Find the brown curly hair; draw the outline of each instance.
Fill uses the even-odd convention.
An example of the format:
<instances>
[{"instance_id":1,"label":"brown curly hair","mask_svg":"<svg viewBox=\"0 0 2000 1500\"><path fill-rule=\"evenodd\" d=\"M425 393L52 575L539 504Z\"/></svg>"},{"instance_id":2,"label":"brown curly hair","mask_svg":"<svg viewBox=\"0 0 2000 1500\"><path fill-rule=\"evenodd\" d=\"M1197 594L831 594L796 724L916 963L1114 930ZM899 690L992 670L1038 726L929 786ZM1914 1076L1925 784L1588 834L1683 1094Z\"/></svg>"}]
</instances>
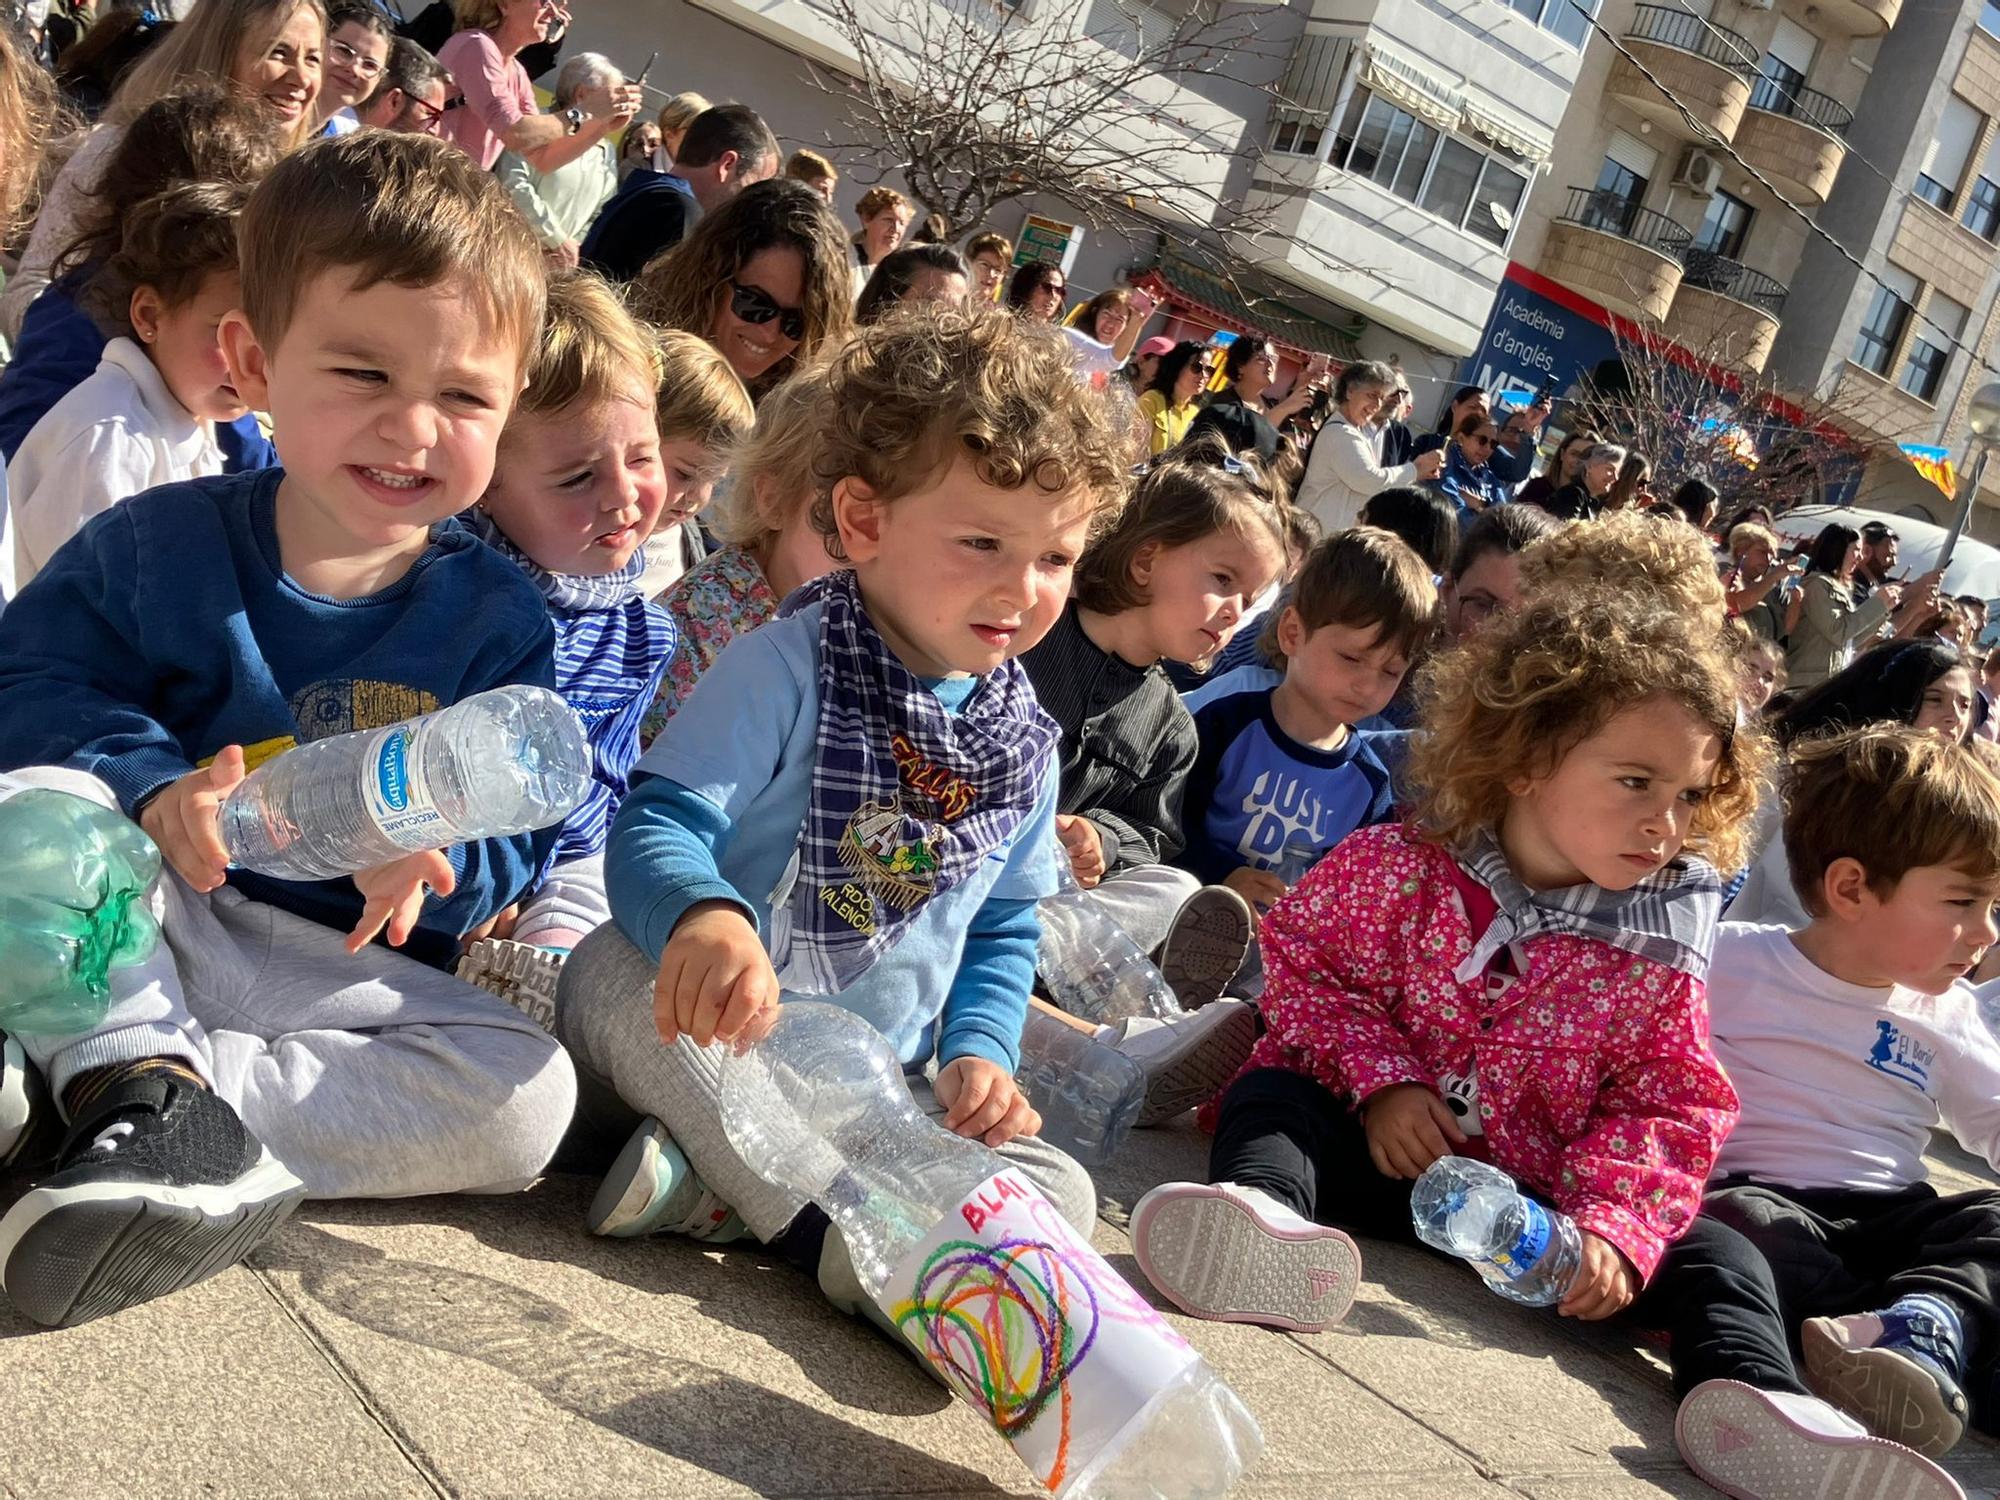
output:
<instances>
[{"instance_id":1,"label":"brown curly hair","mask_svg":"<svg viewBox=\"0 0 2000 1500\"><path fill-rule=\"evenodd\" d=\"M1100 526L1115 516L1129 494L1129 433L1102 394L1077 379L1067 339L1056 329L1031 325L995 310L917 303L865 329L831 357L819 448L814 461L812 523L840 558L833 492L842 479L858 479L880 500L895 501L932 483L956 458L968 459L982 482L1000 489L1034 488L1048 496L1087 496Z\"/></svg>"},{"instance_id":2,"label":"brown curly hair","mask_svg":"<svg viewBox=\"0 0 2000 1500\"><path fill-rule=\"evenodd\" d=\"M134 293L142 286L151 287L168 308L180 308L196 298L211 275L236 271L238 264L237 221L251 190L246 184L221 182L182 182L138 204L128 217L120 247L86 283L78 297L79 306L109 336L133 336L130 311Z\"/></svg>"},{"instance_id":3,"label":"brown curly hair","mask_svg":"<svg viewBox=\"0 0 2000 1500\"><path fill-rule=\"evenodd\" d=\"M1556 584L1565 589L1583 585L1600 585L1617 592L1652 592L1684 613L1719 625L1726 614L1726 595L1712 554L1701 534L1678 517L1668 519L1634 511L1622 511L1562 526L1521 553L1521 587L1528 596Z\"/></svg>"},{"instance_id":4,"label":"brown curly hair","mask_svg":"<svg viewBox=\"0 0 2000 1500\"><path fill-rule=\"evenodd\" d=\"M1723 748L1708 795L1696 807L1685 848L1729 874L1741 866L1771 747L1761 730L1739 723L1737 669L1719 625L1707 629L1653 594L1615 586L1574 586L1529 596L1521 609L1425 665L1418 682L1424 732L1414 740L1409 773L1417 793L1410 821L1419 836L1457 848L1481 829L1497 827L1513 796L1509 783L1550 776L1571 751L1624 711L1658 698L1680 704L1721 738Z\"/></svg>"}]
</instances>

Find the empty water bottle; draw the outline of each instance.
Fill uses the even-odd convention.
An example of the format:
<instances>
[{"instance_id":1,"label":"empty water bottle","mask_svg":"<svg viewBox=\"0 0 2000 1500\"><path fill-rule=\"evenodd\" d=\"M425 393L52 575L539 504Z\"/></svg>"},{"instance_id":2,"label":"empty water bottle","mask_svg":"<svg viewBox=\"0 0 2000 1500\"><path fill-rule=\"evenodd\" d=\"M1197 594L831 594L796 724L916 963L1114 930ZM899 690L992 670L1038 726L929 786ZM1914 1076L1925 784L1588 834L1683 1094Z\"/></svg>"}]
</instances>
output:
<instances>
[{"instance_id":1,"label":"empty water bottle","mask_svg":"<svg viewBox=\"0 0 2000 1500\"><path fill-rule=\"evenodd\" d=\"M1450 1155L1439 1158L1420 1176L1412 1193L1412 1212L1417 1235L1427 1244L1468 1260L1496 1293L1526 1306L1548 1306L1563 1300L1577 1276L1581 1255L1579 1232L1573 1220L1521 1193L1507 1173L1476 1159Z\"/></svg>"},{"instance_id":2,"label":"empty water bottle","mask_svg":"<svg viewBox=\"0 0 2000 1500\"><path fill-rule=\"evenodd\" d=\"M590 789L591 756L580 722L558 693L535 686L511 686L477 694L442 710L383 729L355 732L297 746L257 769L236 788L220 811L222 837L233 863L258 873L295 880L328 879L387 863L412 852L539 829L563 821Z\"/></svg>"},{"instance_id":3,"label":"empty water bottle","mask_svg":"<svg viewBox=\"0 0 2000 1500\"><path fill-rule=\"evenodd\" d=\"M1037 904L1041 931L1036 966L1055 1003L1066 1012L1103 1025L1142 1015L1168 1020L1185 1013L1159 971L1126 933L1077 886L1065 862L1059 861L1060 891Z\"/></svg>"},{"instance_id":4,"label":"empty water bottle","mask_svg":"<svg viewBox=\"0 0 2000 1500\"><path fill-rule=\"evenodd\" d=\"M1303 837L1294 837L1286 842L1273 871L1288 889L1296 885L1312 868L1324 851Z\"/></svg>"},{"instance_id":5,"label":"empty water bottle","mask_svg":"<svg viewBox=\"0 0 2000 1500\"><path fill-rule=\"evenodd\" d=\"M1087 1032L1031 1006L1024 1024L1016 1082L1043 1119L1039 1137L1063 1150L1085 1166L1099 1166L1109 1161L1136 1121L1145 1097L1146 1077L1138 1062Z\"/></svg>"},{"instance_id":6,"label":"empty water bottle","mask_svg":"<svg viewBox=\"0 0 2000 1500\"><path fill-rule=\"evenodd\" d=\"M160 855L150 839L119 811L64 792L0 777L0 974L0 1030L42 1034L78 1031L101 1021L109 1005L108 970L139 961L151 953L160 934L148 905L149 891L160 870Z\"/></svg>"},{"instance_id":7,"label":"empty water bottle","mask_svg":"<svg viewBox=\"0 0 2000 1500\"><path fill-rule=\"evenodd\" d=\"M844 1238L862 1286L920 1354L1003 1436L1044 1486L1062 1497L1115 1497L1119 1500L1215 1500L1225 1494L1262 1449L1261 1433L1239 1397L1064 1220L1044 1196L984 1145L952 1134L921 1115L891 1046L860 1017L822 1002L785 1003L769 1036L721 1062L721 1118L734 1149L753 1170L819 1204Z\"/></svg>"}]
</instances>

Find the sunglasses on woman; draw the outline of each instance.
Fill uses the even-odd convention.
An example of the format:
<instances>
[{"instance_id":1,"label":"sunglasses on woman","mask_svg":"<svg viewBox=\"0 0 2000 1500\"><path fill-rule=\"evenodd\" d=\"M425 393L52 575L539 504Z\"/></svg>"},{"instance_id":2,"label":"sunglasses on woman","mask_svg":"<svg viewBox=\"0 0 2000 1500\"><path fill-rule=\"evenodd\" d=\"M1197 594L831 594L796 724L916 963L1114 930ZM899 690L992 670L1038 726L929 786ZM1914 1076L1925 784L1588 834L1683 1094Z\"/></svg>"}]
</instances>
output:
<instances>
[{"instance_id":1,"label":"sunglasses on woman","mask_svg":"<svg viewBox=\"0 0 2000 1500\"><path fill-rule=\"evenodd\" d=\"M761 288L741 284L731 279L731 313L746 324L761 325L777 320L779 330L784 337L796 343L802 341L806 330L806 318L802 309L784 307Z\"/></svg>"}]
</instances>

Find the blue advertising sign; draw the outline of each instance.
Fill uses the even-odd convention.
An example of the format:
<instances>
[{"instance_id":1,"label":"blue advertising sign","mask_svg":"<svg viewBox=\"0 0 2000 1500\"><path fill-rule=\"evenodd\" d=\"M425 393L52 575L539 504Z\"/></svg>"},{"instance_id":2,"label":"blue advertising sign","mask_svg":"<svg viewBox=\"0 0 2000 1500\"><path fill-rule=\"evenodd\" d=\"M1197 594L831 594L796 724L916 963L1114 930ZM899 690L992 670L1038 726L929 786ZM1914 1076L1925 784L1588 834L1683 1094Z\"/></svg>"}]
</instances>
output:
<instances>
[{"instance_id":1,"label":"blue advertising sign","mask_svg":"<svg viewBox=\"0 0 2000 1500\"><path fill-rule=\"evenodd\" d=\"M1511 266L1501 284L1479 344L1467 360L1460 377L1462 383L1479 385L1496 395L1516 391L1528 394L1547 384L1558 398L1602 362L1618 357L1613 334L1598 315L1550 295L1575 296L1521 266Z\"/></svg>"}]
</instances>

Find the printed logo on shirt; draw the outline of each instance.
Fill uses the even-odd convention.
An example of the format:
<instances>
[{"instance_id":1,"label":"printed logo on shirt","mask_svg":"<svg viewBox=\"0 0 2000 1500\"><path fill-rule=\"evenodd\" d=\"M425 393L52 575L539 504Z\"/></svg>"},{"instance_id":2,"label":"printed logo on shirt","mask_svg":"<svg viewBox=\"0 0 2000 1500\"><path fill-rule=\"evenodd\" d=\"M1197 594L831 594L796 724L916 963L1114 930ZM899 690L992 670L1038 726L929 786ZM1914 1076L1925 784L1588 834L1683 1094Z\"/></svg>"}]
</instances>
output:
<instances>
[{"instance_id":1,"label":"printed logo on shirt","mask_svg":"<svg viewBox=\"0 0 2000 1500\"><path fill-rule=\"evenodd\" d=\"M1884 1018L1876 1021L1877 1036L1867 1059L1869 1067L1928 1092L1930 1071L1937 1061L1936 1049L1901 1031L1891 1020Z\"/></svg>"},{"instance_id":2,"label":"printed logo on shirt","mask_svg":"<svg viewBox=\"0 0 2000 1500\"><path fill-rule=\"evenodd\" d=\"M1248 817L1236 846L1244 862L1260 868L1275 868L1283 862L1287 849L1302 845L1316 852L1325 850L1351 829L1352 807L1331 805L1300 777L1265 767L1242 798L1238 809Z\"/></svg>"}]
</instances>

